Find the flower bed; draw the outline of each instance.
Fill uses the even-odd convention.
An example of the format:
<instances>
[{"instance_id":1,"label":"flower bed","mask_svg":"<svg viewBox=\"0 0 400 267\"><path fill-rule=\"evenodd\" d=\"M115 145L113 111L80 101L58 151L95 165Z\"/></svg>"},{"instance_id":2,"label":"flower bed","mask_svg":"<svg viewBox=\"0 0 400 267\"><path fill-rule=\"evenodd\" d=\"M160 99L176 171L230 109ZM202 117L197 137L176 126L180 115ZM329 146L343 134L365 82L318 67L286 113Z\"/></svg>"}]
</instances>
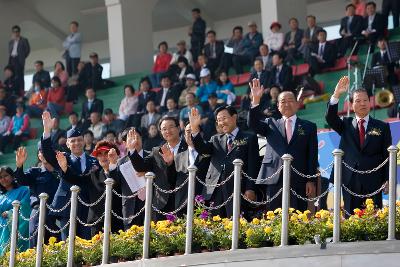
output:
<instances>
[{"instance_id":1,"label":"flower bed","mask_svg":"<svg viewBox=\"0 0 400 267\"><path fill-rule=\"evenodd\" d=\"M341 241L346 242L374 240L385 240L387 236L387 228L388 208L375 209L372 199L367 199L365 209L356 209L351 217L347 219L342 218L341 227ZM231 232L233 223L230 219L211 216L199 206L196 210L193 228L193 250L195 254L206 251L225 250L230 249L231 243ZM289 239L289 245L299 245L307 243L314 243L315 236L319 236L322 241L332 236L333 224L332 212L324 210L319 211L312 217L309 211L301 212L290 208ZM269 211L260 218L256 218L251 221L240 218L240 233L239 248L254 248L270 246L276 246L280 244L281 215L281 208L274 211ZM171 216L166 220L151 223L151 234L150 253L151 257L167 256L183 254L185 246L185 220ZM142 250L143 227L134 225L129 230L120 232L111 236L110 249L110 258L111 262L129 261L141 258ZM76 239L75 261L78 266L100 265L102 253L102 233L99 233L90 240ZM50 238L49 242L44 246L43 261L42 267L57 267L66 266L68 246L68 242L61 241L57 242L54 238ZM17 253L17 267L28 267L35 266L35 250L30 249L26 251ZM396 204L396 234L400 235L400 200ZM0 266L7 266L9 253L6 253L0 260Z\"/></svg>"}]
</instances>

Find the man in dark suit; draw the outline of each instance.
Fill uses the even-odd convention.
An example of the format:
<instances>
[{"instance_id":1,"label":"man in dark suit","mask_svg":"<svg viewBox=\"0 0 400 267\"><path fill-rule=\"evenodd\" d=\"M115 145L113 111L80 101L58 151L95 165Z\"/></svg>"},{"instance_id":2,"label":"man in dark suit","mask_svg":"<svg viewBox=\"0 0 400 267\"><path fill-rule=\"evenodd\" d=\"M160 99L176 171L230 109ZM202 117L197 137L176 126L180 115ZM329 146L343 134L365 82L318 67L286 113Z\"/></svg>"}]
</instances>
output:
<instances>
[{"instance_id":1,"label":"man in dark suit","mask_svg":"<svg viewBox=\"0 0 400 267\"><path fill-rule=\"evenodd\" d=\"M385 37L383 37L378 39L378 43L377 46L379 47L379 51L374 53L372 57L371 66L372 68L376 67L381 66L385 68L387 72L387 78L388 82L392 85L396 85L398 82L398 80L394 70L395 70L395 63L391 61L391 56L387 45L387 41Z\"/></svg>"},{"instance_id":2,"label":"man in dark suit","mask_svg":"<svg viewBox=\"0 0 400 267\"><path fill-rule=\"evenodd\" d=\"M249 83L253 81L253 79L259 79L261 84L264 88L268 88L268 84L270 77L271 73L268 71L264 70L264 67L262 59L257 58L254 62L253 69L250 76ZM247 91L248 95L250 92L250 86Z\"/></svg>"},{"instance_id":3,"label":"man in dark suit","mask_svg":"<svg viewBox=\"0 0 400 267\"><path fill-rule=\"evenodd\" d=\"M253 178L256 177L256 171L258 168L258 144L256 135L242 131L237 126L237 110L231 106L223 106L216 109L215 113L216 121L222 132L211 137L210 141L204 140L200 134L201 116L197 109L192 109L189 118L194 146L197 152L203 155L211 155L210 163L205 181L210 185L215 185L224 181L231 175L234 170L233 160L240 159L243 161L243 171ZM220 187L210 186L206 187L204 193L205 199L213 202L215 206L223 203L232 195L233 191L233 178ZM251 200L256 200L256 187L253 181L246 179L242 179L241 187L242 191L247 198ZM223 217L231 217L233 212L232 201L229 201L226 205L215 212ZM243 211L247 214L247 210Z\"/></svg>"},{"instance_id":4,"label":"man in dark suit","mask_svg":"<svg viewBox=\"0 0 400 267\"><path fill-rule=\"evenodd\" d=\"M162 86L161 90L157 92L156 97L156 102L157 110L159 113L163 113L167 111L168 111L166 103L169 98L173 98L177 104L179 97L180 93L178 89L175 87L171 87L171 80L169 76L164 74L161 78L161 86Z\"/></svg>"},{"instance_id":5,"label":"man in dark suit","mask_svg":"<svg viewBox=\"0 0 400 267\"><path fill-rule=\"evenodd\" d=\"M37 60L34 65L35 69L35 72L32 79L32 85L37 81L39 81L42 86L47 89L48 87L49 89L51 85L51 81L50 74L48 71L44 70L44 62L40 60Z\"/></svg>"},{"instance_id":6,"label":"man in dark suit","mask_svg":"<svg viewBox=\"0 0 400 267\"><path fill-rule=\"evenodd\" d=\"M213 75L216 71L221 62L222 55L224 54L224 42L216 39L216 32L212 30L211 30L207 32L207 39L208 41L204 48L204 53L208 60L207 66L210 70Z\"/></svg>"},{"instance_id":7,"label":"man in dark suit","mask_svg":"<svg viewBox=\"0 0 400 267\"><path fill-rule=\"evenodd\" d=\"M391 133L389 124L373 118L369 116L370 106L368 93L363 89L358 89L352 92L351 103L356 117L341 118L337 115L340 95L347 93L349 80L347 76L340 79L329 102L326 117L327 122L331 128L337 132L341 137L339 148L344 151L343 161L352 168L362 171L369 170L376 167L389 157L387 149L392 143ZM388 189L388 164L375 172L363 174L354 173L343 165L342 172L342 184L355 193L364 195L375 191L385 184L384 192L387 193ZM362 208L364 199L352 196L346 190L342 190L345 210L351 213L357 208ZM382 194L379 193L371 197L377 207L382 208Z\"/></svg>"},{"instance_id":8,"label":"man in dark suit","mask_svg":"<svg viewBox=\"0 0 400 267\"><path fill-rule=\"evenodd\" d=\"M363 29L361 33L369 42L371 45L371 51L373 52L376 41L380 38L384 36L385 32L386 21L382 14L376 12L376 4L373 2L368 2L366 6L366 11L367 15L363 20Z\"/></svg>"},{"instance_id":9,"label":"man in dark suit","mask_svg":"<svg viewBox=\"0 0 400 267\"><path fill-rule=\"evenodd\" d=\"M266 137L267 141L265 150L266 150L257 179L257 184L266 184L266 194L267 198L273 197L282 187L283 178L281 173L268 180L265 180L277 171L283 163L281 157L285 154L289 154L293 157L292 166L297 169L300 173L307 175L314 175L317 173L318 161L318 153L317 130L316 124L299 118L295 115L299 107L293 92L282 92L278 98L278 108L283 117L277 120L270 118L264 119L260 105L260 101L263 94L263 88L260 84L259 80L254 80L251 88L253 97L252 102L252 107L249 113L249 127L257 133ZM291 172L290 187L298 194L303 197L309 197L313 195L315 191L315 183L316 179L308 179ZM296 209L303 211L307 209L307 202L304 201L291 194L290 201L290 206ZM281 206L282 200L282 194L268 205L269 211Z\"/></svg>"},{"instance_id":10,"label":"man in dark suit","mask_svg":"<svg viewBox=\"0 0 400 267\"><path fill-rule=\"evenodd\" d=\"M58 145L58 141L60 137L64 136L64 139L66 135L66 131L62 129L60 129L60 119L59 117L55 117L53 120L53 127L52 127L50 136L53 147L55 147Z\"/></svg>"},{"instance_id":11,"label":"man in dark suit","mask_svg":"<svg viewBox=\"0 0 400 267\"><path fill-rule=\"evenodd\" d=\"M82 123L79 119L78 113L77 113L73 111L68 116L69 124L71 125L65 130L68 131L72 129L81 129L82 127Z\"/></svg>"},{"instance_id":12,"label":"man in dark suit","mask_svg":"<svg viewBox=\"0 0 400 267\"><path fill-rule=\"evenodd\" d=\"M134 130L132 130L128 133L127 140L127 147L135 147L134 151L129 151L129 154L132 164L136 171L141 172L146 172L151 171L155 173L153 199L153 204L160 212L170 212L177 209L175 198L180 199L180 195L185 193L181 190L173 194L167 194L158 189L166 190L170 190L178 186L175 165L175 157L180 153L187 150L187 145L184 141L180 139L179 132L179 124L175 117L165 117L160 120L159 127L162 135L165 141L165 145L154 147L149 155L143 158L139 154L137 137ZM152 215L159 220L165 217L157 211Z\"/></svg>"},{"instance_id":13,"label":"man in dark suit","mask_svg":"<svg viewBox=\"0 0 400 267\"><path fill-rule=\"evenodd\" d=\"M83 80L83 84L79 85L83 88L90 87L96 90L104 88L104 84L103 82L102 75L103 67L99 64L98 59L98 55L94 52L90 54L90 62L86 63L82 71Z\"/></svg>"},{"instance_id":14,"label":"man in dark suit","mask_svg":"<svg viewBox=\"0 0 400 267\"><path fill-rule=\"evenodd\" d=\"M192 11L193 25L190 27L189 31L189 35L191 38L190 43L191 41L191 52L193 57L193 61L196 62L197 60L198 55L200 55L203 49L205 41L205 37L206 23L202 18L201 16L201 12L199 8L193 8Z\"/></svg>"},{"instance_id":15,"label":"man in dark suit","mask_svg":"<svg viewBox=\"0 0 400 267\"><path fill-rule=\"evenodd\" d=\"M285 61L289 62L293 64L295 59L298 57L299 53L299 49L301 45L303 36L304 36L304 31L298 27L298 22L297 18L291 18L289 21L290 31L286 33L285 37L284 42L283 48L287 55L286 56Z\"/></svg>"},{"instance_id":16,"label":"man in dark suit","mask_svg":"<svg viewBox=\"0 0 400 267\"><path fill-rule=\"evenodd\" d=\"M337 50L335 45L326 41L327 37L327 32L324 30L320 30L318 34L318 40L319 40L318 44L313 45L311 51L311 56L309 62L311 70L310 69L311 76L321 72L320 71L325 68L333 67L335 63L337 54Z\"/></svg>"},{"instance_id":17,"label":"man in dark suit","mask_svg":"<svg viewBox=\"0 0 400 267\"><path fill-rule=\"evenodd\" d=\"M270 74L268 84L268 88L273 87L271 86L275 85L279 86L282 91L291 90L293 89L293 78L292 71L291 67L290 67L285 64L283 64L283 55L280 53L276 53L273 57L273 67Z\"/></svg>"},{"instance_id":18,"label":"man in dark suit","mask_svg":"<svg viewBox=\"0 0 400 267\"><path fill-rule=\"evenodd\" d=\"M30 52L30 47L28 39L25 38L20 35L21 28L17 25L12 27L12 40L9 41L8 49L9 55L9 60L8 64L14 67L16 77L17 77L22 91L24 88L24 75L25 59L29 56Z\"/></svg>"},{"instance_id":19,"label":"man in dark suit","mask_svg":"<svg viewBox=\"0 0 400 267\"><path fill-rule=\"evenodd\" d=\"M318 42L317 35L318 32L322 29L321 27L316 25L316 17L313 15L308 15L306 19L307 21L307 26L308 26L304 31L304 33L301 46L299 47L299 51L302 53L304 58L306 62L308 62L310 55L310 50L312 45Z\"/></svg>"},{"instance_id":20,"label":"man in dark suit","mask_svg":"<svg viewBox=\"0 0 400 267\"><path fill-rule=\"evenodd\" d=\"M94 112L98 112L101 115L103 112L104 105L102 100L96 98L96 93L93 87L88 87L86 90L86 94L87 100L82 103L81 119L82 123L82 130L85 131L89 127L91 123L90 118L90 114Z\"/></svg>"},{"instance_id":21,"label":"man in dark suit","mask_svg":"<svg viewBox=\"0 0 400 267\"><path fill-rule=\"evenodd\" d=\"M156 93L154 91L150 91L150 81L146 76L144 79L143 77L139 83L139 87L140 93L138 97L138 101L139 101L137 112L140 113L146 113L146 106L148 101L151 100L155 101L156 97Z\"/></svg>"},{"instance_id":22,"label":"man in dark suit","mask_svg":"<svg viewBox=\"0 0 400 267\"><path fill-rule=\"evenodd\" d=\"M87 175L97 170L99 167L97 160L90 156L85 154L83 150L84 144L82 133L79 130L73 129L67 133L67 145L71 153L65 153L69 167L70 165L78 176ZM51 138L50 138L53 121L49 112L45 111L42 116L44 131L43 136L41 140L41 144L44 157L48 163L58 170L61 170L56 157L56 152L51 143ZM62 173L59 173L60 183L51 205L52 209L60 209L65 206L71 197L71 193L70 189L72 185L65 180ZM69 221L70 207L60 212L51 212L51 214L56 217L60 224L61 229ZM87 239L90 238L90 229L77 223L77 236ZM81 186L79 196L84 202L89 203L89 192L91 189L85 186ZM80 219L87 218L88 212L88 208L78 203L77 215ZM65 241L68 236L68 227L63 231L61 233L61 239Z\"/></svg>"},{"instance_id":23,"label":"man in dark suit","mask_svg":"<svg viewBox=\"0 0 400 267\"><path fill-rule=\"evenodd\" d=\"M342 37L339 42L338 51L340 56L345 56L347 49L352 49L355 43L354 38L361 36L361 32L363 27L363 19L360 15L355 15L355 7L352 3L346 6L346 16L341 19L340 27L339 32ZM357 47L353 53L357 55Z\"/></svg>"},{"instance_id":24,"label":"man in dark suit","mask_svg":"<svg viewBox=\"0 0 400 267\"><path fill-rule=\"evenodd\" d=\"M393 26L394 28L398 28L399 26L399 22L400 6L400 2L397 0L383 0L382 3L382 14L386 19L386 27L388 26L389 20L389 15L390 11L392 13L393 21Z\"/></svg>"}]
</instances>

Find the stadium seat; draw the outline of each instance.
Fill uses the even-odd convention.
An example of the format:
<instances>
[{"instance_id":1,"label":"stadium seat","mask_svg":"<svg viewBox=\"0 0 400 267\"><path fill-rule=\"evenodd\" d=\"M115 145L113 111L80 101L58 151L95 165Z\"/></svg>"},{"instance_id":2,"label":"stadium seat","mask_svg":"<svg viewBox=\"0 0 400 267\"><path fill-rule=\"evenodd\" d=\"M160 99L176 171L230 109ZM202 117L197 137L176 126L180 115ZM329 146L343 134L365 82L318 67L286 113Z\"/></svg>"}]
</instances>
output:
<instances>
[{"instance_id":1,"label":"stadium seat","mask_svg":"<svg viewBox=\"0 0 400 267\"><path fill-rule=\"evenodd\" d=\"M73 102L66 102L65 104L63 113L67 115L71 113L73 110Z\"/></svg>"},{"instance_id":2,"label":"stadium seat","mask_svg":"<svg viewBox=\"0 0 400 267\"><path fill-rule=\"evenodd\" d=\"M246 85L248 83L251 76L251 73L249 72L241 74L240 74L238 78L237 85L234 86L239 86Z\"/></svg>"},{"instance_id":3,"label":"stadium seat","mask_svg":"<svg viewBox=\"0 0 400 267\"><path fill-rule=\"evenodd\" d=\"M347 57L343 57L336 60L335 66L328 68L323 69L322 72L330 72L339 71L345 69L346 69L347 65ZM351 57L351 61L358 61L358 55L357 57L356 55Z\"/></svg>"},{"instance_id":4,"label":"stadium seat","mask_svg":"<svg viewBox=\"0 0 400 267\"><path fill-rule=\"evenodd\" d=\"M309 64L305 63L297 65L292 65L292 72L293 76L301 76L305 75L309 73Z\"/></svg>"},{"instance_id":5,"label":"stadium seat","mask_svg":"<svg viewBox=\"0 0 400 267\"><path fill-rule=\"evenodd\" d=\"M156 93L160 91L161 89L161 87L157 87L159 88L153 88L150 90Z\"/></svg>"},{"instance_id":6,"label":"stadium seat","mask_svg":"<svg viewBox=\"0 0 400 267\"><path fill-rule=\"evenodd\" d=\"M236 74L234 75L229 75L229 79L234 86L239 86L238 82L239 80L239 76L241 76Z\"/></svg>"}]
</instances>

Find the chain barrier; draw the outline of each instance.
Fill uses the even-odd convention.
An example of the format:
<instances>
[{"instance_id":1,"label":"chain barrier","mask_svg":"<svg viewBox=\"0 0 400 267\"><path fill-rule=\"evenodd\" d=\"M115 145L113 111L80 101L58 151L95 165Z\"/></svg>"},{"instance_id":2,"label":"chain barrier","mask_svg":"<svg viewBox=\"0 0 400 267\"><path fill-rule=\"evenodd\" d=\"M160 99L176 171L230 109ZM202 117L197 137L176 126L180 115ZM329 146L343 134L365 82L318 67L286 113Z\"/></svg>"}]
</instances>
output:
<instances>
[{"instance_id":1,"label":"chain barrier","mask_svg":"<svg viewBox=\"0 0 400 267\"><path fill-rule=\"evenodd\" d=\"M246 172L242 171L242 175L246 178L251 181L258 182L264 182L270 180L275 177L275 176L280 174L280 173L283 169L283 165L281 165L275 173L268 177L261 179L253 178L245 173Z\"/></svg>"},{"instance_id":2,"label":"chain barrier","mask_svg":"<svg viewBox=\"0 0 400 267\"><path fill-rule=\"evenodd\" d=\"M229 197L228 197L226 201L225 201L221 204L217 206L209 206L209 207L203 204L199 203L197 204L201 207L207 210L217 210L224 206L230 201L233 199L233 192L232 195Z\"/></svg>"},{"instance_id":3,"label":"chain barrier","mask_svg":"<svg viewBox=\"0 0 400 267\"><path fill-rule=\"evenodd\" d=\"M26 238L21 235L19 231L18 232L18 238L23 240L25 241L29 241L36 237L38 232L39 227L36 227L36 229L32 234L32 235Z\"/></svg>"},{"instance_id":4,"label":"chain barrier","mask_svg":"<svg viewBox=\"0 0 400 267\"><path fill-rule=\"evenodd\" d=\"M153 205L152 206L153 210L160 214L165 216L170 215L175 215L187 205L187 198L182 204L182 205L175 210L171 212L164 212L160 210Z\"/></svg>"},{"instance_id":5,"label":"chain barrier","mask_svg":"<svg viewBox=\"0 0 400 267\"><path fill-rule=\"evenodd\" d=\"M334 187L332 184L327 190L322 193L318 196L310 198L304 197L298 194L294 189L290 188L290 192L291 191L293 195L302 200L306 202L315 202L314 205L314 206L318 206L319 205L319 201L321 198L326 196L330 191L330 190L334 188Z\"/></svg>"},{"instance_id":6,"label":"chain barrier","mask_svg":"<svg viewBox=\"0 0 400 267\"><path fill-rule=\"evenodd\" d=\"M352 191L344 185L342 185L343 189L349 193L351 195L355 197L362 198L369 198L376 195L382 191L386 186L386 184L383 184L380 188L373 192L368 194L358 194Z\"/></svg>"},{"instance_id":7,"label":"chain barrier","mask_svg":"<svg viewBox=\"0 0 400 267\"><path fill-rule=\"evenodd\" d=\"M8 227L10 225L11 221L12 220L7 220L7 223L3 225L4 224L0 224L0 228Z\"/></svg>"},{"instance_id":8,"label":"chain barrier","mask_svg":"<svg viewBox=\"0 0 400 267\"><path fill-rule=\"evenodd\" d=\"M320 169L321 176L323 174L327 174L327 171L333 167L334 163L334 161L333 161L329 164L328 165L325 169Z\"/></svg>"},{"instance_id":9,"label":"chain barrier","mask_svg":"<svg viewBox=\"0 0 400 267\"><path fill-rule=\"evenodd\" d=\"M78 216L76 218L78 222L79 223L84 226L87 227L92 227L96 225L102 221L105 216L105 213L103 213L103 215L98 218L95 222L91 223L84 223L83 220L82 222Z\"/></svg>"},{"instance_id":10,"label":"chain barrier","mask_svg":"<svg viewBox=\"0 0 400 267\"><path fill-rule=\"evenodd\" d=\"M106 195L106 191L103 192L103 193L95 202L91 203L87 203L82 200L78 194L78 198L77 196L79 202L83 205L87 207L92 207L98 205Z\"/></svg>"},{"instance_id":11,"label":"chain barrier","mask_svg":"<svg viewBox=\"0 0 400 267\"><path fill-rule=\"evenodd\" d=\"M111 191L117 196L123 199L128 199L135 198L137 195L138 197L139 191L136 191L134 194L127 196L120 194L114 189Z\"/></svg>"},{"instance_id":12,"label":"chain barrier","mask_svg":"<svg viewBox=\"0 0 400 267\"><path fill-rule=\"evenodd\" d=\"M58 230L54 230L48 227L46 224L44 225L45 229L51 233L56 234L58 234L65 230L69 225L70 224L70 220L68 220L68 221L63 227Z\"/></svg>"},{"instance_id":13,"label":"chain barrier","mask_svg":"<svg viewBox=\"0 0 400 267\"><path fill-rule=\"evenodd\" d=\"M310 179L315 178L317 178L321 176L321 173L320 172L313 175L304 174L302 173L292 166L291 165L291 169L298 175L304 178Z\"/></svg>"},{"instance_id":14,"label":"chain barrier","mask_svg":"<svg viewBox=\"0 0 400 267\"><path fill-rule=\"evenodd\" d=\"M370 170L366 170L364 171L357 170L350 166L344 161L342 161L343 165L351 171L360 174L370 174L374 172L375 172L381 168L388 162L389 158L386 158L381 164L374 168Z\"/></svg>"},{"instance_id":15,"label":"chain barrier","mask_svg":"<svg viewBox=\"0 0 400 267\"><path fill-rule=\"evenodd\" d=\"M21 211L22 210L19 210L19 214L22 219L22 220L26 221L30 221L34 218L39 214L39 208L32 216L28 217L28 218L23 215Z\"/></svg>"},{"instance_id":16,"label":"chain barrier","mask_svg":"<svg viewBox=\"0 0 400 267\"><path fill-rule=\"evenodd\" d=\"M6 251L7 247L10 246L11 235L10 235L6 243L2 244L0 244L0 250L5 251Z\"/></svg>"},{"instance_id":17,"label":"chain barrier","mask_svg":"<svg viewBox=\"0 0 400 267\"><path fill-rule=\"evenodd\" d=\"M51 208L51 206L50 205L46 203L46 206L49 210L50 211L54 213L60 213L66 209L68 208L68 207L71 203L71 199L69 199L65 206L60 209L55 209Z\"/></svg>"},{"instance_id":18,"label":"chain barrier","mask_svg":"<svg viewBox=\"0 0 400 267\"><path fill-rule=\"evenodd\" d=\"M216 188L221 186L225 184L234 176L234 172L232 172L225 180L220 183L214 184L208 184L204 182L197 176L196 177L197 181L201 184L206 187L212 187Z\"/></svg>"},{"instance_id":19,"label":"chain barrier","mask_svg":"<svg viewBox=\"0 0 400 267\"><path fill-rule=\"evenodd\" d=\"M282 187L273 197L269 198L266 200L261 202L253 201L249 199L243 194L241 194L244 200L245 200L251 204L259 206L264 205L266 205L274 200L282 193L283 189Z\"/></svg>"},{"instance_id":20,"label":"chain barrier","mask_svg":"<svg viewBox=\"0 0 400 267\"><path fill-rule=\"evenodd\" d=\"M122 217L117 214L112 210L111 211L112 215L118 219L124 221L126 221L131 220L137 217L145 210L145 206L143 206L140 211L133 215L126 218Z\"/></svg>"},{"instance_id":21,"label":"chain barrier","mask_svg":"<svg viewBox=\"0 0 400 267\"><path fill-rule=\"evenodd\" d=\"M171 194L175 193L185 186L188 182L189 178L187 177L185 181L179 186L174 189L170 190L166 190L161 188L154 182L153 181L153 185L156 190L166 194Z\"/></svg>"}]
</instances>

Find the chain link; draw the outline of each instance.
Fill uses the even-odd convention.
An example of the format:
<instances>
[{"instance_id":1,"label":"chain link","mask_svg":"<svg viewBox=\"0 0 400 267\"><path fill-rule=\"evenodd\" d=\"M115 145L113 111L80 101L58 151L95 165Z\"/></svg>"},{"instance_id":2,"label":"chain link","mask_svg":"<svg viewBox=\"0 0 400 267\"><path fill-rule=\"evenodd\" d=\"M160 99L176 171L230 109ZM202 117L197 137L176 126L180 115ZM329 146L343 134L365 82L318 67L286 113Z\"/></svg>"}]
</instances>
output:
<instances>
[{"instance_id":1,"label":"chain link","mask_svg":"<svg viewBox=\"0 0 400 267\"><path fill-rule=\"evenodd\" d=\"M373 196L378 194L379 193L385 188L386 184L383 184L380 188L373 192L368 194L362 195L364 194L358 194L352 191L344 185L342 185L343 189L349 193L350 195L360 198L369 198Z\"/></svg>"},{"instance_id":2,"label":"chain link","mask_svg":"<svg viewBox=\"0 0 400 267\"><path fill-rule=\"evenodd\" d=\"M128 199L135 198L137 195L138 197L139 191L136 191L134 194L127 196L120 194L114 189L112 190L115 195L123 199Z\"/></svg>"},{"instance_id":3,"label":"chain link","mask_svg":"<svg viewBox=\"0 0 400 267\"><path fill-rule=\"evenodd\" d=\"M321 175L321 173L320 172L313 175L309 175L305 174L302 173L292 166L291 165L291 169L298 175L304 178L310 179L320 177Z\"/></svg>"},{"instance_id":4,"label":"chain link","mask_svg":"<svg viewBox=\"0 0 400 267\"><path fill-rule=\"evenodd\" d=\"M60 209L55 209L51 208L51 206L46 203L46 206L51 212L56 213L60 213L66 209L68 208L68 207L71 203L71 199L69 199L69 200L66 204L65 206Z\"/></svg>"},{"instance_id":5,"label":"chain link","mask_svg":"<svg viewBox=\"0 0 400 267\"><path fill-rule=\"evenodd\" d=\"M363 171L357 170L353 168L344 161L342 161L344 166L350 170L351 171L360 174L370 174L374 172L375 172L381 168L388 162L389 158L386 158L381 164L374 168L370 170Z\"/></svg>"},{"instance_id":6,"label":"chain link","mask_svg":"<svg viewBox=\"0 0 400 267\"><path fill-rule=\"evenodd\" d=\"M153 210L160 214L165 215L163 216L171 215L175 215L187 205L187 198L182 204L182 205L175 210L171 212L164 212L160 210L153 205L152 206Z\"/></svg>"},{"instance_id":7,"label":"chain link","mask_svg":"<svg viewBox=\"0 0 400 267\"><path fill-rule=\"evenodd\" d=\"M323 197L327 195L334 186L332 185L325 191L318 196L311 198L304 197L298 194L294 189L290 188L290 192L291 191L293 195L302 200L306 202L315 202L314 205L315 207L319 206L319 200Z\"/></svg>"},{"instance_id":8,"label":"chain link","mask_svg":"<svg viewBox=\"0 0 400 267\"><path fill-rule=\"evenodd\" d=\"M85 223L82 221L81 221L79 217L76 217L76 218L78 222L79 223L84 226L87 227L92 227L96 225L102 221L105 216L105 213L103 213L103 215L98 218L95 222L91 223Z\"/></svg>"},{"instance_id":9,"label":"chain link","mask_svg":"<svg viewBox=\"0 0 400 267\"><path fill-rule=\"evenodd\" d=\"M0 244L0 246L1 250L5 251L8 246L10 245L11 235L10 235L6 243L2 244Z\"/></svg>"},{"instance_id":10,"label":"chain link","mask_svg":"<svg viewBox=\"0 0 400 267\"><path fill-rule=\"evenodd\" d=\"M23 215L21 211L22 210L19 210L19 214L22 219L22 220L27 221L29 221L36 217L39 213L39 210L36 211L32 216L28 217L28 218Z\"/></svg>"},{"instance_id":11,"label":"chain link","mask_svg":"<svg viewBox=\"0 0 400 267\"><path fill-rule=\"evenodd\" d=\"M321 175L326 174L327 174L327 171L333 167L334 163L334 161L333 161L329 164L328 165L325 169L320 169L320 171Z\"/></svg>"},{"instance_id":12,"label":"chain link","mask_svg":"<svg viewBox=\"0 0 400 267\"><path fill-rule=\"evenodd\" d=\"M58 234L65 230L69 225L70 224L70 220L68 220L68 221L63 227L58 230L54 230L48 227L46 224L44 225L45 229L51 233L56 234Z\"/></svg>"},{"instance_id":13,"label":"chain link","mask_svg":"<svg viewBox=\"0 0 400 267\"><path fill-rule=\"evenodd\" d=\"M91 203L87 203L82 200L78 194L78 201L83 205L87 207L91 207L95 206L100 203L105 196L106 196L106 192L104 191L103 193L95 202Z\"/></svg>"},{"instance_id":14,"label":"chain link","mask_svg":"<svg viewBox=\"0 0 400 267\"><path fill-rule=\"evenodd\" d=\"M170 190L166 190L161 188L154 182L153 181L153 185L156 190L166 194L170 194L175 193L185 186L187 183L189 179L188 176L185 181L179 186L174 189Z\"/></svg>"},{"instance_id":15,"label":"chain link","mask_svg":"<svg viewBox=\"0 0 400 267\"><path fill-rule=\"evenodd\" d=\"M32 233L32 235L27 238L26 238L21 235L19 231L18 230L18 235L19 239L21 239L25 241L29 241L36 237L38 232L39 227L35 228L37 229Z\"/></svg>"},{"instance_id":16,"label":"chain link","mask_svg":"<svg viewBox=\"0 0 400 267\"><path fill-rule=\"evenodd\" d=\"M11 221L12 220L7 220L7 223L3 225L4 224L0 224L0 228L8 227L10 225Z\"/></svg>"},{"instance_id":17,"label":"chain link","mask_svg":"<svg viewBox=\"0 0 400 267\"><path fill-rule=\"evenodd\" d=\"M125 221L131 220L137 217L145 210L145 206L143 206L140 211L133 215L126 218L122 217L117 214L112 210L111 211L112 215L120 220Z\"/></svg>"},{"instance_id":18,"label":"chain link","mask_svg":"<svg viewBox=\"0 0 400 267\"><path fill-rule=\"evenodd\" d=\"M234 176L234 172L232 172L225 180L218 184L219 183L215 184L208 184L204 182L198 177L196 176L197 181L204 186L208 187L212 187L216 188L221 186L225 184Z\"/></svg>"},{"instance_id":19,"label":"chain link","mask_svg":"<svg viewBox=\"0 0 400 267\"><path fill-rule=\"evenodd\" d=\"M249 199L243 194L241 194L244 199L248 202L254 205L260 206L262 205L266 205L274 200L282 193L283 189L282 187L273 197L269 198L266 200L261 202L253 201Z\"/></svg>"},{"instance_id":20,"label":"chain link","mask_svg":"<svg viewBox=\"0 0 400 267\"><path fill-rule=\"evenodd\" d=\"M233 192L232 194L229 198L228 197L226 201L221 204L217 206L211 206L209 207L203 204L199 203L199 206L207 210L217 210L224 206L230 201L231 201L233 197Z\"/></svg>"},{"instance_id":21,"label":"chain link","mask_svg":"<svg viewBox=\"0 0 400 267\"><path fill-rule=\"evenodd\" d=\"M283 165L281 165L275 173L268 177L261 179L253 178L245 173L245 172L242 171L243 176L251 181L258 182L264 182L270 180L280 173L282 171L283 167Z\"/></svg>"}]
</instances>

